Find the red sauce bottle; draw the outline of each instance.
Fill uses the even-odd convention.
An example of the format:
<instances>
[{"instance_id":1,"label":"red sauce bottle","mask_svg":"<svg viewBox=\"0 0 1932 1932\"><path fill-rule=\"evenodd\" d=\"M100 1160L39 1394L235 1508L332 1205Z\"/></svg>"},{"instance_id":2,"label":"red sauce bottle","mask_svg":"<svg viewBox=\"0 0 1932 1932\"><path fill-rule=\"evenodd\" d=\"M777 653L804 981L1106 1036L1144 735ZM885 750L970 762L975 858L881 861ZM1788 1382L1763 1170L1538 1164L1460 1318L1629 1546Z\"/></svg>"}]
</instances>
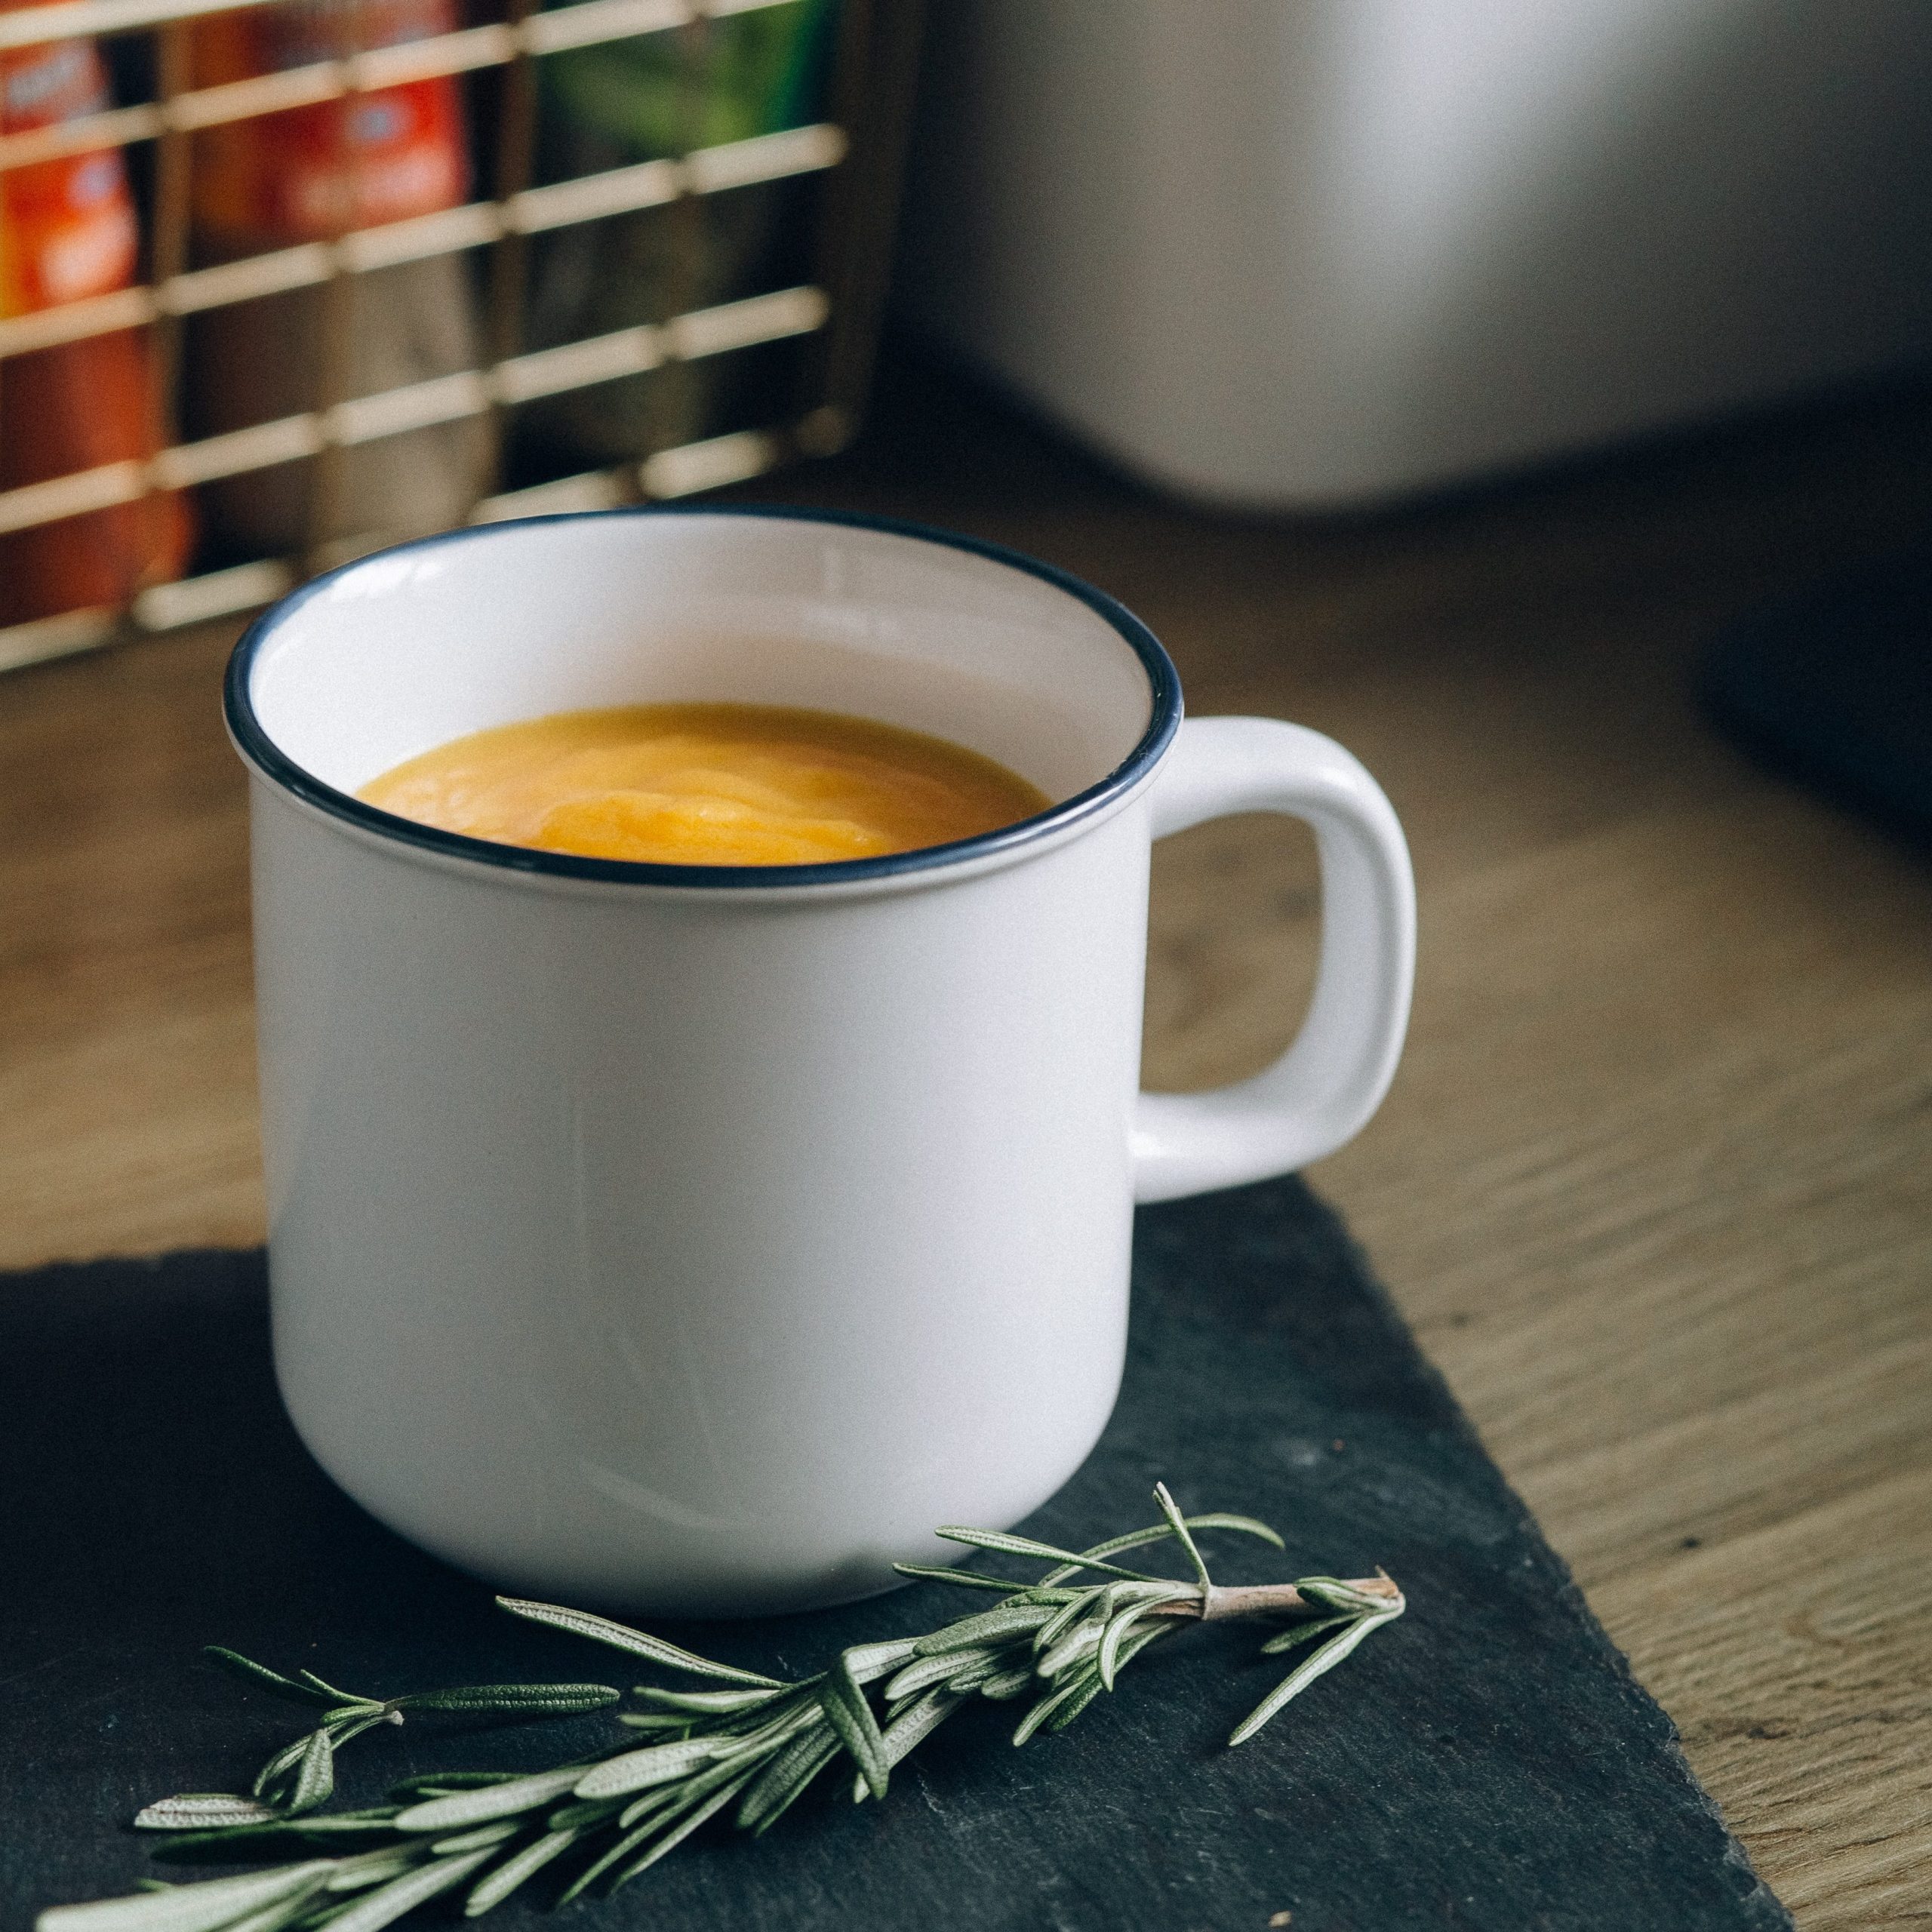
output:
<instances>
[{"instance_id":1,"label":"red sauce bottle","mask_svg":"<svg viewBox=\"0 0 1932 1932\"><path fill-rule=\"evenodd\" d=\"M154 454L159 424L147 346L139 331L91 337L0 360L0 491ZM129 286L137 271L138 239L135 213L120 152L110 148L0 172L0 315L18 315ZM144 586L180 575L190 544L186 506L174 494L158 494L0 537L0 623L13 623L75 608L120 605ZM106 68L91 41L69 39L0 52L0 132L15 133L62 123L109 104ZM2 11L45 0L0 0Z\"/></svg>"}]
</instances>

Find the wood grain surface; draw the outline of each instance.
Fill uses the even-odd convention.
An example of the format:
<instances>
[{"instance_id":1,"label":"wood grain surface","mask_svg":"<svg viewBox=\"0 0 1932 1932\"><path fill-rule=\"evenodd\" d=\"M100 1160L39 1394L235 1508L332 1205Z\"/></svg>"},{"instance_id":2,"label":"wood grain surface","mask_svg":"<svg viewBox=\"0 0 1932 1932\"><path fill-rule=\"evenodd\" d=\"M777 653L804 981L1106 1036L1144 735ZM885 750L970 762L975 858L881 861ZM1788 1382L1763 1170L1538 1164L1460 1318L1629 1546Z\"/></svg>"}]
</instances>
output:
<instances>
[{"instance_id":1,"label":"wood grain surface","mask_svg":"<svg viewBox=\"0 0 1932 1932\"><path fill-rule=\"evenodd\" d=\"M1411 1047L1385 1109L1357 1142L1315 1171L1638 1672L1681 1725L1687 1751L1767 1877L1807 1927L1881 1927L1932 1917L1932 866L1849 816L1758 772L1699 721L1691 685L1700 648L1726 620L1828 569L1925 539L1932 486L1932 397L1872 393L1374 518L1267 523L1174 508L1102 472L970 389L902 368L857 451L762 492L920 517L1012 543L1090 577L1137 608L1173 651L1195 713L1245 709L1291 717L1341 737L1383 778L1414 842L1421 900L1422 954ZM0 678L0 1265L259 1239L243 782L219 722L217 681L232 631L209 630ZM1146 1055L1150 1084L1201 1087L1253 1070L1287 1038L1305 995L1319 908L1309 847L1296 828L1241 819L1171 840L1158 854Z\"/></svg>"}]
</instances>

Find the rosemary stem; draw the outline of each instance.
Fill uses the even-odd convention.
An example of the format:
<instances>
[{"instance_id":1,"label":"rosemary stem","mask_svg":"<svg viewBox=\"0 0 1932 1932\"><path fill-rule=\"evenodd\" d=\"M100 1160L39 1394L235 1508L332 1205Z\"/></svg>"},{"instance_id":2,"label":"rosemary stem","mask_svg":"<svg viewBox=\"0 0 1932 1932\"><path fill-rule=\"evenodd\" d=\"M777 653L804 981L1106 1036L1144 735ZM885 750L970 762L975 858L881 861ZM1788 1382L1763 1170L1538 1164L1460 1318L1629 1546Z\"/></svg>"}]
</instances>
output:
<instances>
[{"instance_id":1,"label":"rosemary stem","mask_svg":"<svg viewBox=\"0 0 1932 1932\"><path fill-rule=\"evenodd\" d=\"M1177 1599L1157 1605L1149 1614L1214 1620L1253 1616L1277 1615L1296 1611L1325 1611L1327 1606L1310 1601L1291 1583L1211 1587L1201 1596ZM1379 1574L1374 1577L1349 1580L1349 1587L1364 1595L1383 1599L1393 1606L1402 1601L1402 1593L1392 1579Z\"/></svg>"}]
</instances>

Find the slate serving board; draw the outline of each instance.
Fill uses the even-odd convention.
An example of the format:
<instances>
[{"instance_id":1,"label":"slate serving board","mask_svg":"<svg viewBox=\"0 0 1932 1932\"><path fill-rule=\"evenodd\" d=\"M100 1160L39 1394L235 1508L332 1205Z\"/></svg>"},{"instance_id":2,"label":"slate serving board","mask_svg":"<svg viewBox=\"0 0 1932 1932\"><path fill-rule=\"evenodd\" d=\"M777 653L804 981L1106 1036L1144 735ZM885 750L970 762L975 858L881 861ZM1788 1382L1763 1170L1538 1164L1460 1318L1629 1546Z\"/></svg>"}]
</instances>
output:
<instances>
[{"instance_id":1,"label":"slate serving board","mask_svg":"<svg viewBox=\"0 0 1932 1932\"><path fill-rule=\"evenodd\" d=\"M1294 1180L1145 1210L1137 1230L1132 1355L1118 1414L1087 1467L1029 1526L1050 1541L1086 1542L1150 1518L1149 1487L1164 1477L1186 1509L1235 1508L1268 1518L1288 1537L1288 1558L1230 1537L1221 1571L1232 1580L1389 1569L1413 1607L1240 1751L1224 1736L1281 1673L1251 1626L1207 1629L1155 1651L1067 1733L1013 1750L1011 1706L964 1712L900 1770L884 1807L811 1795L759 1844L723 1831L697 1840L613 1900L543 1915L543 1895L500 1909L491 1925L972 1932L1426 1927L1759 1928L1790 1924L1686 1767L1669 1720L1635 1682L1328 1209ZM178 1790L238 1788L302 1718L196 1662L208 1640L376 1694L520 1676L632 1681L621 1658L503 1617L483 1587L394 1538L332 1487L283 1420L269 1366L260 1255L217 1252L52 1269L0 1280L0 1921L22 1927L45 1903L125 1891L152 1867L126 1821L142 1802ZM677 1640L749 1665L804 1672L844 1642L924 1628L984 1601L930 1586L841 1611L752 1625L659 1626ZM472 1736L417 1721L362 1739L345 1755L343 1796L367 1802L395 1777L436 1766L537 1767L603 1741L609 1720L591 1718Z\"/></svg>"}]
</instances>

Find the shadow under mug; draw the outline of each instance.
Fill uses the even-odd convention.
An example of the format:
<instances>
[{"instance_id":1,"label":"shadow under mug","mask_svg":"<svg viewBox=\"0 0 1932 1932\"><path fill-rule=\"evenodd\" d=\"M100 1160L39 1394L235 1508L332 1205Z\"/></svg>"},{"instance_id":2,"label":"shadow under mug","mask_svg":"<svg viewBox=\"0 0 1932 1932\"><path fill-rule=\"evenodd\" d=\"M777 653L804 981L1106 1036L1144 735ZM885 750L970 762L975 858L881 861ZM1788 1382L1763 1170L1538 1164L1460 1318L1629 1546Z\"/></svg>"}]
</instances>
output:
<instances>
[{"instance_id":1,"label":"shadow under mug","mask_svg":"<svg viewBox=\"0 0 1932 1932\"><path fill-rule=\"evenodd\" d=\"M498 525L424 540L338 569L265 614L237 646L226 685L229 730L250 768L260 1045L275 1367L293 1421L324 1468L379 1518L445 1558L521 1592L661 1613L758 1613L844 1600L888 1586L892 1561L937 1559L937 1524L1011 1525L1053 1494L1091 1451L1115 1402L1124 1362L1132 1205L1288 1171L1347 1140L1379 1103L1401 1050L1414 968L1414 886L1398 821L1368 774L1330 740L1266 718L1183 719L1175 671L1151 633L1117 603L1057 570L971 539L831 512L663 508ZM482 728L581 707L705 699L853 712L964 743L1021 772L1055 802L1035 818L959 843L873 859L783 868L668 867L497 845L426 827L360 803L354 792L401 759ZM1324 935L1311 1010L1291 1051L1254 1079L1203 1095L1137 1092L1150 840L1214 815L1258 809L1309 820L1321 855Z\"/></svg>"}]
</instances>

